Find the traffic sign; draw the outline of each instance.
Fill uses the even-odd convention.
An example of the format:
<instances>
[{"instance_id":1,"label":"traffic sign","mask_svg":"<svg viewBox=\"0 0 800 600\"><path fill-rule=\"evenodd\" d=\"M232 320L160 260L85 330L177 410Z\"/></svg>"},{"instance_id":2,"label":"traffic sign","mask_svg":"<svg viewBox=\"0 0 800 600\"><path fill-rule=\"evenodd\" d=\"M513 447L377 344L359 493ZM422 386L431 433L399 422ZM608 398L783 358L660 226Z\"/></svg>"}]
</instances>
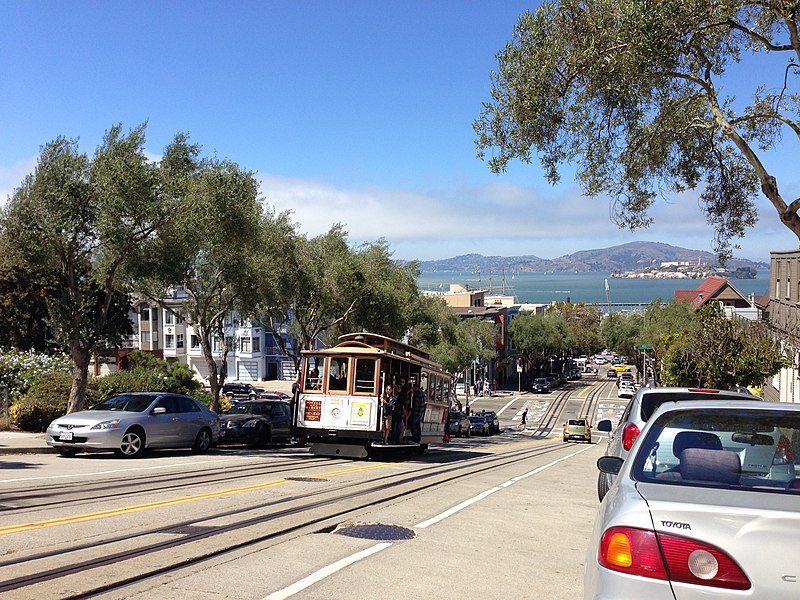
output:
<instances>
[{"instance_id":1,"label":"traffic sign","mask_svg":"<svg viewBox=\"0 0 800 600\"><path fill-rule=\"evenodd\" d=\"M647 344L638 344L636 347L637 349L642 350L652 350L655 348L651 345Z\"/></svg>"}]
</instances>

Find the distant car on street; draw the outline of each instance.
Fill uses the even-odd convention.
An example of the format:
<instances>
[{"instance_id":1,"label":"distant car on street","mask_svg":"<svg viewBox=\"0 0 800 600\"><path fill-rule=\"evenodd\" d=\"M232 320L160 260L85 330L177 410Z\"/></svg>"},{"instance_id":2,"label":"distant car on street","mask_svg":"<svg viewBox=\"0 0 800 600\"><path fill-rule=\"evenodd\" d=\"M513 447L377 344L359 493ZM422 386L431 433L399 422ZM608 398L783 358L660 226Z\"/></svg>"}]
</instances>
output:
<instances>
[{"instance_id":1,"label":"distant car on street","mask_svg":"<svg viewBox=\"0 0 800 600\"><path fill-rule=\"evenodd\" d=\"M532 389L533 393L549 393L550 389L550 386L548 382L545 378L537 378L533 380Z\"/></svg>"},{"instance_id":2,"label":"distant car on street","mask_svg":"<svg viewBox=\"0 0 800 600\"><path fill-rule=\"evenodd\" d=\"M462 411L449 411L449 432L452 437L470 437L471 434L470 429L470 420Z\"/></svg>"},{"instance_id":3,"label":"distant car on street","mask_svg":"<svg viewBox=\"0 0 800 600\"><path fill-rule=\"evenodd\" d=\"M470 434L489 435L489 426L487 420L485 416L481 414L475 414L469 416L470 426Z\"/></svg>"},{"instance_id":4,"label":"distant car on street","mask_svg":"<svg viewBox=\"0 0 800 600\"><path fill-rule=\"evenodd\" d=\"M563 430L563 441L568 442L572 440L586 441L590 444L592 443L591 428L589 422L585 419L569 419L564 423Z\"/></svg>"},{"instance_id":5,"label":"distant car on street","mask_svg":"<svg viewBox=\"0 0 800 600\"><path fill-rule=\"evenodd\" d=\"M232 382L223 384L222 392L230 401L234 402L244 400L255 400L259 393L263 392L264 389L256 388L250 384L244 383L236 383Z\"/></svg>"},{"instance_id":6,"label":"distant car on street","mask_svg":"<svg viewBox=\"0 0 800 600\"><path fill-rule=\"evenodd\" d=\"M618 389L618 397L623 398L632 398L635 393L635 388L634 383L625 381L620 383Z\"/></svg>"},{"instance_id":7,"label":"distant car on street","mask_svg":"<svg viewBox=\"0 0 800 600\"><path fill-rule=\"evenodd\" d=\"M486 419L489 429L488 433L490 434L500 433L500 424L499 417L496 412L492 411L483 410L476 414L483 415Z\"/></svg>"}]
</instances>

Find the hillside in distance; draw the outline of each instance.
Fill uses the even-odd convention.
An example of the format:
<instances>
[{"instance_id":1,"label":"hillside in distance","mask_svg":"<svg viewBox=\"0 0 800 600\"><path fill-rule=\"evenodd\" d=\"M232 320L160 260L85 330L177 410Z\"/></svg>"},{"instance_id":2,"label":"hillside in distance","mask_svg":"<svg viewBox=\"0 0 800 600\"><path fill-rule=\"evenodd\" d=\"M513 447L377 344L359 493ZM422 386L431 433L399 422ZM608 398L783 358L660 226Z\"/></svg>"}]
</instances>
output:
<instances>
[{"instance_id":1,"label":"hillside in distance","mask_svg":"<svg viewBox=\"0 0 800 600\"><path fill-rule=\"evenodd\" d=\"M545 259L532 255L504 257L498 256L485 256L478 254L468 254L446 259L420 262L423 272L450 271L480 271L484 272L504 270L514 272L599 272L630 271L652 266L657 266L664 262L683 262L717 264L715 256L712 252L687 249L657 242L643 242L637 241L602 249L585 250L553 259ZM749 267L759 270L769 270L768 263L732 258L726 265L728 269Z\"/></svg>"}]
</instances>

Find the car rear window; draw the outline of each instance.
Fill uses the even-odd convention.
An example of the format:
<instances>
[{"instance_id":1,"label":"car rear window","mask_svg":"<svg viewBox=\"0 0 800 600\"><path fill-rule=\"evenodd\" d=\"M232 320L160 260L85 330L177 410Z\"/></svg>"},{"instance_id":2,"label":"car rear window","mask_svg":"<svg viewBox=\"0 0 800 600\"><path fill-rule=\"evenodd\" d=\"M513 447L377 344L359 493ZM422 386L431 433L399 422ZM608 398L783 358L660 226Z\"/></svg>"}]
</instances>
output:
<instances>
[{"instance_id":1,"label":"car rear window","mask_svg":"<svg viewBox=\"0 0 800 600\"><path fill-rule=\"evenodd\" d=\"M583 419L571 419L569 420L568 421L568 425L571 426L585 426L587 422Z\"/></svg>"},{"instance_id":2,"label":"car rear window","mask_svg":"<svg viewBox=\"0 0 800 600\"><path fill-rule=\"evenodd\" d=\"M641 400L641 417L643 421L647 421L661 404L668 402L673 402L691 400L710 400L714 399L725 400L741 400L745 399L758 400L758 397L746 398L740 394L713 391L687 390L688 391L663 393L656 391L646 393Z\"/></svg>"}]
</instances>

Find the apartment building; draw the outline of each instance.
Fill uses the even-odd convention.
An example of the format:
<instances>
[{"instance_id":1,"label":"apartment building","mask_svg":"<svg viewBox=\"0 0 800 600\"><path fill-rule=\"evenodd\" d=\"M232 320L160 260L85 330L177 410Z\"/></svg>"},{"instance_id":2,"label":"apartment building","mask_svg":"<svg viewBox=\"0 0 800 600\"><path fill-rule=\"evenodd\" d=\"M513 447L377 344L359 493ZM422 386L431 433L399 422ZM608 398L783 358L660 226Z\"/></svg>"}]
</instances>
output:
<instances>
[{"instance_id":1,"label":"apartment building","mask_svg":"<svg viewBox=\"0 0 800 600\"><path fill-rule=\"evenodd\" d=\"M800 364L800 249L789 251L773 251L770 255L770 285L766 307L767 320L771 325L776 336L780 339L786 355L792 359L793 364L769 379L764 386L765 400L796 403L800 402L800 374L798 368Z\"/></svg>"}]
</instances>

